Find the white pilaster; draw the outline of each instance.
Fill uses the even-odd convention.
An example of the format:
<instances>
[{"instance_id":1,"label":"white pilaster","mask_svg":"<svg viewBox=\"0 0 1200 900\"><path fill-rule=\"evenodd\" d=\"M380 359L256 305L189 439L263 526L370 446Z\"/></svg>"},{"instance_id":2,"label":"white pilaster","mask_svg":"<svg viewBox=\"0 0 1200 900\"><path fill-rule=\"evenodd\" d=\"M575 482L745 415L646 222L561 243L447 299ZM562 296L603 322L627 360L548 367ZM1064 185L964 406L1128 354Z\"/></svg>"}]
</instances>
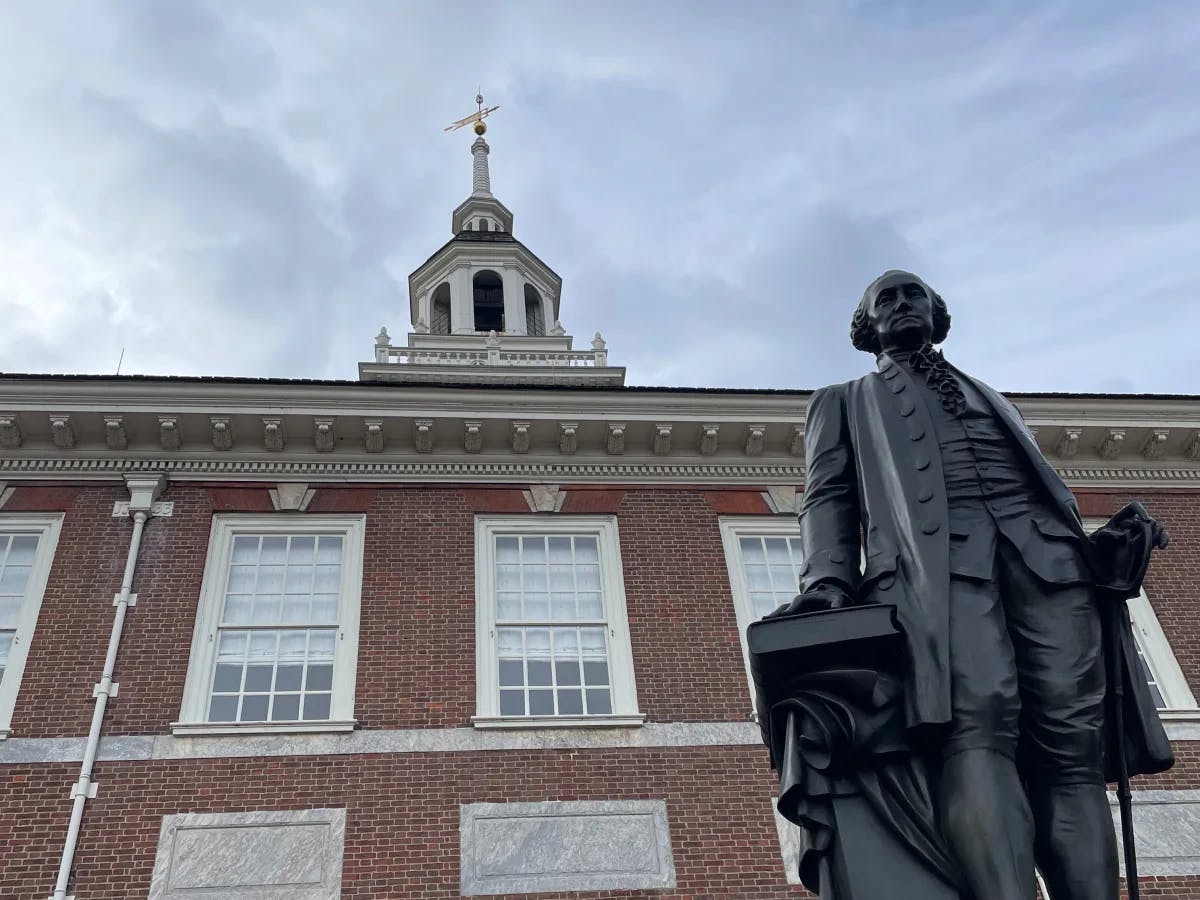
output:
<instances>
[{"instance_id":1,"label":"white pilaster","mask_svg":"<svg viewBox=\"0 0 1200 900\"><path fill-rule=\"evenodd\" d=\"M470 334L474 332L474 320L472 278L472 270L470 266L464 264L453 270L450 277L451 293L451 332L455 334L465 333Z\"/></svg>"},{"instance_id":2,"label":"white pilaster","mask_svg":"<svg viewBox=\"0 0 1200 900\"><path fill-rule=\"evenodd\" d=\"M502 280L504 300L505 333L512 334L526 334L525 308L524 300L523 281L518 270L515 265L504 265L502 272Z\"/></svg>"}]
</instances>

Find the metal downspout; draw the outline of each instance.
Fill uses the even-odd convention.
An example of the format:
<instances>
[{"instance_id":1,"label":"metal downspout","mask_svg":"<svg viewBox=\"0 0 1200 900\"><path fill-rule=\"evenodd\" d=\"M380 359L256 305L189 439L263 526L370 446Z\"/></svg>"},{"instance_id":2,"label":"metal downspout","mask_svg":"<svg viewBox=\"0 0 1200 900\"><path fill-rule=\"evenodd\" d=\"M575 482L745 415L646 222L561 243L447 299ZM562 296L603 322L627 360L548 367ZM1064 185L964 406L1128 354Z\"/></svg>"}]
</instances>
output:
<instances>
[{"instance_id":1,"label":"metal downspout","mask_svg":"<svg viewBox=\"0 0 1200 900\"><path fill-rule=\"evenodd\" d=\"M93 688L95 703L78 781L71 789L72 811L52 900L71 900L67 891L86 801L96 796L96 784L93 779L93 770L98 751L103 722L109 698L118 694L118 684L113 682L113 675L128 606L136 604L136 594L132 593L133 578L145 524L150 516L152 502L162 484L161 476L150 479L126 478L131 491L130 511L134 521L120 592L114 598L115 613L100 681Z\"/></svg>"}]
</instances>

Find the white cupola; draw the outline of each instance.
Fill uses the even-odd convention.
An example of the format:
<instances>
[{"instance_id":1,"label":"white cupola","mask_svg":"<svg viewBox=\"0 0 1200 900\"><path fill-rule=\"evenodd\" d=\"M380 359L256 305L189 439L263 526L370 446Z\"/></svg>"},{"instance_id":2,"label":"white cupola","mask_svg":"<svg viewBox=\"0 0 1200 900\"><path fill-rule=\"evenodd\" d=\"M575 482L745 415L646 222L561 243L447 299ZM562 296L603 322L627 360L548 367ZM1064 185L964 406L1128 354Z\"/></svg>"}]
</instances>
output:
<instances>
[{"instance_id":1,"label":"white cupola","mask_svg":"<svg viewBox=\"0 0 1200 900\"><path fill-rule=\"evenodd\" d=\"M480 381L494 379L542 383L624 384L624 369L607 366L607 352L597 332L591 351L573 351L572 340L559 323L562 279L513 235L513 213L492 194L485 117L499 107L484 109L482 95L475 97L479 111L451 125L448 131L472 124L476 137L472 145L472 191L452 213L452 237L408 277L411 327L406 347L392 347L385 328L375 340L375 364L360 364L360 377L365 380L414 381Z\"/></svg>"}]
</instances>

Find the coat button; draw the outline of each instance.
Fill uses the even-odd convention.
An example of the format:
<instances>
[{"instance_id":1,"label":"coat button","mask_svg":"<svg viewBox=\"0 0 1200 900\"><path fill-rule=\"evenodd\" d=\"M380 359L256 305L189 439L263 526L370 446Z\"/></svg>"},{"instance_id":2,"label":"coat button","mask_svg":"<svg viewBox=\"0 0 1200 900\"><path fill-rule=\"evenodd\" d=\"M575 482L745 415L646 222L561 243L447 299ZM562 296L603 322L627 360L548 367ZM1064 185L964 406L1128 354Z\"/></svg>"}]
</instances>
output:
<instances>
[{"instance_id":1,"label":"coat button","mask_svg":"<svg viewBox=\"0 0 1200 900\"><path fill-rule=\"evenodd\" d=\"M878 589L883 590L889 590L895 583L896 579L894 575L889 575L880 579L877 584Z\"/></svg>"},{"instance_id":2,"label":"coat button","mask_svg":"<svg viewBox=\"0 0 1200 900\"><path fill-rule=\"evenodd\" d=\"M840 551L831 551L829 558L831 563L837 564L841 564L845 562L845 555Z\"/></svg>"},{"instance_id":3,"label":"coat button","mask_svg":"<svg viewBox=\"0 0 1200 900\"><path fill-rule=\"evenodd\" d=\"M900 414L905 417L909 416L913 413L915 408L912 402L907 399L903 399L900 405Z\"/></svg>"},{"instance_id":4,"label":"coat button","mask_svg":"<svg viewBox=\"0 0 1200 900\"><path fill-rule=\"evenodd\" d=\"M889 385L890 390L894 393L899 393L905 390L906 386L904 381L900 380L894 380Z\"/></svg>"},{"instance_id":5,"label":"coat button","mask_svg":"<svg viewBox=\"0 0 1200 900\"><path fill-rule=\"evenodd\" d=\"M924 471L928 469L931 463L930 458L925 456L918 456L916 459L916 467L918 471Z\"/></svg>"},{"instance_id":6,"label":"coat button","mask_svg":"<svg viewBox=\"0 0 1200 900\"><path fill-rule=\"evenodd\" d=\"M924 486L918 491L917 498L919 502L924 503L930 501L933 496L933 490L928 486Z\"/></svg>"},{"instance_id":7,"label":"coat button","mask_svg":"<svg viewBox=\"0 0 1200 900\"><path fill-rule=\"evenodd\" d=\"M937 533L940 528L940 523L935 521L927 521L922 524L921 529L925 535L932 535Z\"/></svg>"},{"instance_id":8,"label":"coat button","mask_svg":"<svg viewBox=\"0 0 1200 900\"><path fill-rule=\"evenodd\" d=\"M898 376L899 372L895 367L889 365L883 369L883 378L890 380Z\"/></svg>"},{"instance_id":9,"label":"coat button","mask_svg":"<svg viewBox=\"0 0 1200 900\"><path fill-rule=\"evenodd\" d=\"M913 423L909 431L911 440L918 441L922 439L925 435L925 429L918 423Z\"/></svg>"}]
</instances>

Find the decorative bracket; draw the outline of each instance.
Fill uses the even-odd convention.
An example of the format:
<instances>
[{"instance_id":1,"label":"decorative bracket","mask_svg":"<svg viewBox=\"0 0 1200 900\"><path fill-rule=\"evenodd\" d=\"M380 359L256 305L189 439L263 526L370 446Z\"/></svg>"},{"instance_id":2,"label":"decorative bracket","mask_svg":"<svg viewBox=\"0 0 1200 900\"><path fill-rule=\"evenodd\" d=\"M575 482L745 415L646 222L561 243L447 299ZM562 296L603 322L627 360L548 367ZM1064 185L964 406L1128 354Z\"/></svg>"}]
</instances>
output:
<instances>
[{"instance_id":1,"label":"decorative bracket","mask_svg":"<svg viewBox=\"0 0 1200 900\"><path fill-rule=\"evenodd\" d=\"M653 443L653 451L656 456L666 456L671 452L672 429L673 425L664 423L659 423L655 425L655 431Z\"/></svg>"},{"instance_id":2,"label":"decorative bracket","mask_svg":"<svg viewBox=\"0 0 1200 900\"><path fill-rule=\"evenodd\" d=\"M482 446L482 422L476 421L469 421L464 423L464 450L468 453L480 453Z\"/></svg>"},{"instance_id":3,"label":"decorative bracket","mask_svg":"<svg viewBox=\"0 0 1200 900\"><path fill-rule=\"evenodd\" d=\"M269 451L278 452L284 450L286 443L283 420L277 417L262 417L264 447Z\"/></svg>"},{"instance_id":4,"label":"decorative bracket","mask_svg":"<svg viewBox=\"0 0 1200 900\"><path fill-rule=\"evenodd\" d=\"M16 449L20 447L22 442L22 434L15 414L0 414L0 448L7 449Z\"/></svg>"},{"instance_id":5,"label":"decorative bracket","mask_svg":"<svg viewBox=\"0 0 1200 900\"><path fill-rule=\"evenodd\" d=\"M562 454L573 454L577 451L578 445L577 423L560 423L559 449Z\"/></svg>"},{"instance_id":6,"label":"decorative bracket","mask_svg":"<svg viewBox=\"0 0 1200 900\"><path fill-rule=\"evenodd\" d=\"M60 449L70 449L75 446L76 438L70 415L49 415L53 444Z\"/></svg>"},{"instance_id":7,"label":"decorative bracket","mask_svg":"<svg viewBox=\"0 0 1200 900\"><path fill-rule=\"evenodd\" d=\"M1105 437L1098 448L1098 452L1101 457L1105 459L1114 459L1119 456L1126 434L1125 430L1121 429L1109 429Z\"/></svg>"},{"instance_id":8,"label":"decorative bracket","mask_svg":"<svg viewBox=\"0 0 1200 900\"><path fill-rule=\"evenodd\" d=\"M715 424L706 424L701 427L699 446L699 451L701 455L708 456L714 455L718 449L719 439L719 425Z\"/></svg>"},{"instance_id":9,"label":"decorative bracket","mask_svg":"<svg viewBox=\"0 0 1200 900\"><path fill-rule=\"evenodd\" d=\"M624 453L625 449L625 423L608 423L608 434L606 444L606 450L609 455L620 455Z\"/></svg>"},{"instance_id":10,"label":"decorative bracket","mask_svg":"<svg viewBox=\"0 0 1200 900\"><path fill-rule=\"evenodd\" d=\"M1188 458L1194 460L1200 460L1200 431L1197 431L1193 436L1187 447L1185 452Z\"/></svg>"},{"instance_id":11,"label":"decorative bracket","mask_svg":"<svg viewBox=\"0 0 1200 900\"><path fill-rule=\"evenodd\" d=\"M1169 429L1153 429L1144 443L1141 451L1144 458L1148 460L1156 460L1162 458L1165 452L1166 444L1170 434Z\"/></svg>"},{"instance_id":12,"label":"decorative bracket","mask_svg":"<svg viewBox=\"0 0 1200 900\"><path fill-rule=\"evenodd\" d=\"M790 431L788 443L788 451L791 456L796 457L803 457L804 453L804 426L796 424L792 426Z\"/></svg>"},{"instance_id":13,"label":"decorative bracket","mask_svg":"<svg viewBox=\"0 0 1200 900\"><path fill-rule=\"evenodd\" d=\"M233 437L230 419L228 416L210 416L213 447L217 450L230 450L233 445Z\"/></svg>"},{"instance_id":14,"label":"decorative bracket","mask_svg":"<svg viewBox=\"0 0 1200 900\"><path fill-rule=\"evenodd\" d=\"M324 417L322 418L314 418L314 449L318 452L333 452L336 442L335 419Z\"/></svg>"},{"instance_id":15,"label":"decorative bracket","mask_svg":"<svg viewBox=\"0 0 1200 900\"><path fill-rule=\"evenodd\" d=\"M414 436L414 444L415 448L418 453L431 453L433 448L433 420L427 419L414 420L413 426Z\"/></svg>"},{"instance_id":16,"label":"decorative bracket","mask_svg":"<svg viewBox=\"0 0 1200 900\"><path fill-rule=\"evenodd\" d=\"M368 419L363 422L364 428L363 432L364 450L369 453L378 453L383 451L385 447L385 438L382 419Z\"/></svg>"},{"instance_id":17,"label":"decorative bracket","mask_svg":"<svg viewBox=\"0 0 1200 900\"><path fill-rule=\"evenodd\" d=\"M1060 458L1069 459L1074 458L1078 452L1079 442L1082 433L1082 429L1078 428L1065 428L1056 445L1055 452Z\"/></svg>"},{"instance_id":18,"label":"decorative bracket","mask_svg":"<svg viewBox=\"0 0 1200 900\"><path fill-rule=\"evenodd\" d=\"M513 453L523 454L528 452L530 447L530 422L511 422L511 445Z\"/></svg>"},{"instance_id":19,"label":"decorative bracket","mask_svg":"<svg viewBox=\"0 0 1200 900\"><path fill-rule=\"evenodd\" d=\"M128 446L128 438L124 423L124 417L117 415L104 415L106 445L113 450L125 450Z\"/></svg>"},{"instance_id":20,"label":"decorative bracket","mask_svg":"<svg viewBox=\"0 0 1200 900\"><path fill-rule=\"evenodd\" d=\"M748 425L747 429L745 447L745 454L748 456L760 456L763 452L765 441L765 425Z\"/></svg>"},{"instance_id":21,"label":"decorative bracket","mask_svg":"<svg viewBox=\"0 0 1200 900\"><path fill-rule=\"evenodd\" d=\"M160 443L163 450L178 450L181 445L181 430L177 415L161 415L158 417L160 434Z\"/></svg>"}]
</instances>

